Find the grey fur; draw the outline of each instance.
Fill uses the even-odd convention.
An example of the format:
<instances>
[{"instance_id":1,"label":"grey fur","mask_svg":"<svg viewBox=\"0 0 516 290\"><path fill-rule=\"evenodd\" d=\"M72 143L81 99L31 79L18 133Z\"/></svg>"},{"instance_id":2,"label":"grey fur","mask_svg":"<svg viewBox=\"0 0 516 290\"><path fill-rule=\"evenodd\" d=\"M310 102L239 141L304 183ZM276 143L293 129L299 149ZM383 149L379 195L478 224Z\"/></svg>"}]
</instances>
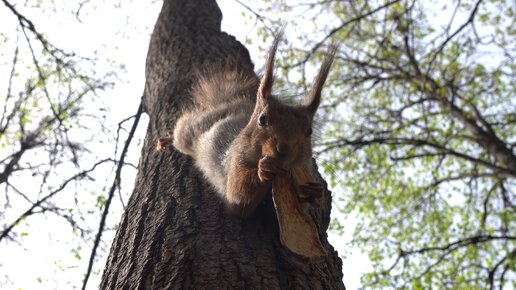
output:
<instances>
[{"instance_id":1,"label":"grey fur","mask_svg":"<svg viewBox=\"0 0 516 290\"><path fill-rule=\"evenodd\" d=\"M233 70L217 72L213 70L208 72L212 77L202 76L192 91L192 95L196 101L196 106L193 110L185 112L177 121L174 131L173 145L177 150L194 158L196 164L202 171L206 177L215 187L219 194L223 197L226 191L227 171L226 167L228 151L232 142L248 123L254 108L254 100L259 80L255 75L247 76Z\"/></svg>"}]
</instances>

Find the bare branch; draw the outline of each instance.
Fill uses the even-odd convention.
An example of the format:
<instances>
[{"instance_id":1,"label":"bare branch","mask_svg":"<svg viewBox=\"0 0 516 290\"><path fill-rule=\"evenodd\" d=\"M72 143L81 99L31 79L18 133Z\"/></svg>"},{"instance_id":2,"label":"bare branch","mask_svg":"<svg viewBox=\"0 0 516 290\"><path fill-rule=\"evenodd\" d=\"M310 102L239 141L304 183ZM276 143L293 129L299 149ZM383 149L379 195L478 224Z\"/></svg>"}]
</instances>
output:
<instances>
[{"instance_id":1,"label":"bare branch","mask_svg":"<svg viewBox=\"0 0 516 290\"><path fill-rule=\"evenodd\" d=\"M443 50L448 43L450 41L464 29L470 24L472 24L474 20L475 16L482 1L483 0L478 0L475 5L466 22L459 27L455 32L450 35L443 41L439 47L434 53L432 58L429 63L427 73L432 68L435 61L438 55L442 53Z\"/></svg>"},{"instance_id":2,"label":"bare branch","mask_svg":"<svg viewBox=\"0 0 516 290\"><path fill-rule=\"evenodd\" d=\"M311 56L330 38L335 34L350 24L357 22L370 16L396 3L400 2L400 0L394 0L367 12L358 16L352 18L340 24L339 26L335 27L328 32L323 39L317 42L310 50L301 61L285 67L292 68L301 65L302 63L306 63Z\"/></svg>"},{"instance_id":3,"label":"bare branch","mask_svg":"<svg viewBox=\"0 0 516 290\"><path fill-rule=\"evenodd\" d=\"M35 202L32 206L28 209L13 222L6 228L1 232L0 237L0 242L3 238L7 237L14 227L19 224L22 220L35 213L35 210L39 207L45 202L53 196L65 189L70 182L78 180L80 178L86 177L89 173L93 172L98 166L107 162L113 162L113 159L104 159L95 163L92 168L80 172L65 180L63 184L55 190L51 191L49 194Z\"/></svg>"},{"instance_id":4,"label":"bare branch","mask_svg":"<svg viewBox=\"0 0 516 290\"><path fill-rule=\"evenodd\" d=\"M100 243L101 238L104 231L105 225L106 220L113 197L116 189L120 186L121 182L121 175L124 162L131 142L133 138L141 116L143 112L143 102L141 102L139 106L135 115L135 119L133 123L132 127L127 138L119 160L117 163L118 164L113 182L109 192L108 197L105 203L98 230L94 242L87 269L83 283L82 289L85 290L87 283L89 279L98 247Z\"/></svg>"}]
</instances>

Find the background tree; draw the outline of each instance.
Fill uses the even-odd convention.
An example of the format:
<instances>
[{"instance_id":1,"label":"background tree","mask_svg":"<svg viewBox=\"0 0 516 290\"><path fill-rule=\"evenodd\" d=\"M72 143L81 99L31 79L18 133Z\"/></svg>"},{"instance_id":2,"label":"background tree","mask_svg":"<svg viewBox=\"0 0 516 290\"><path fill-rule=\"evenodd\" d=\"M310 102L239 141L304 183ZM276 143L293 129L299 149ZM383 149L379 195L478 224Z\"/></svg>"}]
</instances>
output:
<instances>
[{"instance_id":1,"label":"background tree","mask_svg":"<svg viewBox=\"0 0 516 290\"><path fill-rule=\"evenodd\" d=\"M121 184L118 169L125 168L125 177L130 179L130 159L120 163L121 156L127 155L127 149L116 148L128 137L125 127L130 119L120 121L127 116L118 108L109 108L114 96L110 94L115 82L121 87L126 76L121 62L114 65L109 59L115 47L99 50L98 44L104 34L93 29L91 13L95 11L96 4L64 1L38 1L34 3L3 0L0 4L0 64L0 151L0 257L0 288L25 288L39 284L40 287L68 288L80 283L84 275L90 254L95 240L94 253L101 253L111 243L112 235L103 240L100 234L113 228L117 219L109 220L100 227L98 221L104 212L120 212L127 194ZM107 199L116 193L114 207L105 206ZM112 15L112 30L118 29L117 17ZM93 32L100 40L84 42ZM105 263L92 269L99 273ZM118 37L111 37L112 44L120 41ZM118 181L112 186L105 185L114 179ZM113 11L112 7L104 7L103 11ZM136 106L128 111L134 115ZM25 271L20 279L20 271Z\"/></svg>"},{"instance_id":2,"label":"background tree","mask_svg":"<svg viewBox=\"0 0 516 290\"><path fill-rule=\"evenodd\" d=\"M6 189L6 210L10 205L11 194L21 196L30 205L27 210L3 229L0 235L0 240L17 237L17 233L12 231L19 222L34 214L47 211L60 215L65 211L46 202L63 189L52 190L44 187L54 187L46 182L62 172L57 169L62 166L80 167L85 150L84 140L70 134L70 128L78 127L78 134L94 127L84 124L92 119L81 118L81 109L85 101L93 99L96 91L106 89L111 83L94 78L90 66L94 61L78 57L54 46L36 27L33 22L20 13L15 6L6 1L2 1L16 19L15 33L2 34L6 51L10 50L14 51L12 60L3 59L6 66L10 68L6 86L6 93L0 118L0 140L3 154L0 162L2 169L0 176L0 185ZM27 173L32 176L30 186L20 177ZM77 176L71 175L71 179L65 182L78 181ZM87 172L80 171L76 174L86 178ZM24 57L27 53L30 57L28 63ZM73 218L68 214L70 222L74 223ZM99 165L109 160L103 160L95 165Z\"/></svg>"},{"instance_id":3,"label":"background tree","mask_svg":"<svg viewBox=\"0 0 516 290\"><path fill-rule=\"evenodd\" d=\"M211 186L206 183L199 170L194 167L191 159L170 148L161 154L156 151L156 139L172 128L180 112L191 104L190 90L197 71L201 68L219 63L233 63L245 71L253 72L253 65L246 49L232 37L220 30L222 15L215 1L193 0L169 0L164 3L152 35L147 59L145 92L143 98L144 108L150 119L135 187L115 237L100 288L105 289L191 289L218 288L257 289L344 289L340 259L326 239L326 231L329 222L330 198L314 214L328 255L322 262L310 264L293 255L280 245L276 219L270 196L267 204L259 209L252 218L243 219L228 214Z\"/></svg>"},{"instance_id":4,"label":"background tree","mask_svg":"<svg viewBox=\"0 0 516 290\"><path fill-rule=\"evenodd\" d=\"M300 47L284 61L284 72L291 82L286 87L297 88L305 81L311 58L332 37L341 40L339 64L331 81L334 96L326 105L324 137L319 145L320 159L328 161L324 167L327 173L333 175L334 186L343 185L342 192L336 204L348 218L354 216L359 220L351 242L368 254L374 269L362 279L364 287L467 289L493 289L514 286L516 251L516 208L514 202L516 187L516 112L514 60L515 54L514 1L453 1L431 2L413 1L325 1L294 4L281 1L251 11L265 27L273 22L266 17L275 9L296 16L292 24L310 32L305 23L312 23L316 33L297 39L291 39L292 47ZM345 222L340 220L342 229L347 230Z\"/></svg>"}]
</instances>

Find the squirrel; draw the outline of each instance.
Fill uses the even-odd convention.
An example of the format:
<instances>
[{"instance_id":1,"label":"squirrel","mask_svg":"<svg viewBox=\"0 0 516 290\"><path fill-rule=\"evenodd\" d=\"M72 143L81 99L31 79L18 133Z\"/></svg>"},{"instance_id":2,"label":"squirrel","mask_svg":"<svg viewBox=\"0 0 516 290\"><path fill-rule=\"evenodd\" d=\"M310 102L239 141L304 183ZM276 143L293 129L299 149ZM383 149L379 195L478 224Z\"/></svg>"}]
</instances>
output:
<instances>
[{"instance_id":1,"label":"squirrel","mask_svg":"<svg viewBox=\"0 0 516 290\"><path fill-rule=\"evenodd\" d=\"M195 102L195 107L191 110L184 112L177 121L174 130L165 137L158 140L158 151L170 142L181 153L191 156L206 178L214 187L225 203L230 213L243 217L252 215L267 193L271 192L272 181L277 174L286 174L294 167L303 166L309 170L312 166L312 154L311 139L313 119L321 101L321 91L330 69L337 48L334 44L327 55L303 104L297 105L288 105L272 94L274 62L276 52L281 36L281 32L275 38L267 58L261 80L253 73L239 71L237 67L212 70L200 76L197 84L193 86L191 93ZM309 182L298 186L305 195L303 201L310 202L322 196L324 189L321 183Z\"/></svg>"}]
</instances>

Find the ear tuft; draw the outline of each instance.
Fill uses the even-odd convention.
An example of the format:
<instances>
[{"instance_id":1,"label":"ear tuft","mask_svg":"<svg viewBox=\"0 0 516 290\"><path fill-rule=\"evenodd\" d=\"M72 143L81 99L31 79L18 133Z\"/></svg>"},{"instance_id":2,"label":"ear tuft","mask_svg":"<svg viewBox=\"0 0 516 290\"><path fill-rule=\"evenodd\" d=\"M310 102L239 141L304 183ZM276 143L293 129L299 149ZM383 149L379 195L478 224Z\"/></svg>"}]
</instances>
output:
<instances>
[{"instance_id":1,"label":"ear tuft","mask_svg":"<svg viewBox=\"0 0 516 290\"><path fill-rule=\"evenodd\" d=\"M326 55L325 59L322 64L318 74L316 77L311 89L307 97L307 108L309 112L313 115L317 110L321 101L321 92L324 84L329 73L330 69L338 48L338 44L332 43L330 46L329 50Z\"/></svg>"},{"instance_id":2,"label":"ear tuft","mask_svg":"<svg viewBox=\"0 0 516 290\"><path fill-rule=\"evenodd\" d=\"M274 60L278 45L283 35L284 29L283 31L283 27L276 35L275 37L267 58L264 69L264 73L262 77L258 91L258 98L264 101L269 100L272 95L273 76L274 70Z\"/></svg>"}]
</instances>

